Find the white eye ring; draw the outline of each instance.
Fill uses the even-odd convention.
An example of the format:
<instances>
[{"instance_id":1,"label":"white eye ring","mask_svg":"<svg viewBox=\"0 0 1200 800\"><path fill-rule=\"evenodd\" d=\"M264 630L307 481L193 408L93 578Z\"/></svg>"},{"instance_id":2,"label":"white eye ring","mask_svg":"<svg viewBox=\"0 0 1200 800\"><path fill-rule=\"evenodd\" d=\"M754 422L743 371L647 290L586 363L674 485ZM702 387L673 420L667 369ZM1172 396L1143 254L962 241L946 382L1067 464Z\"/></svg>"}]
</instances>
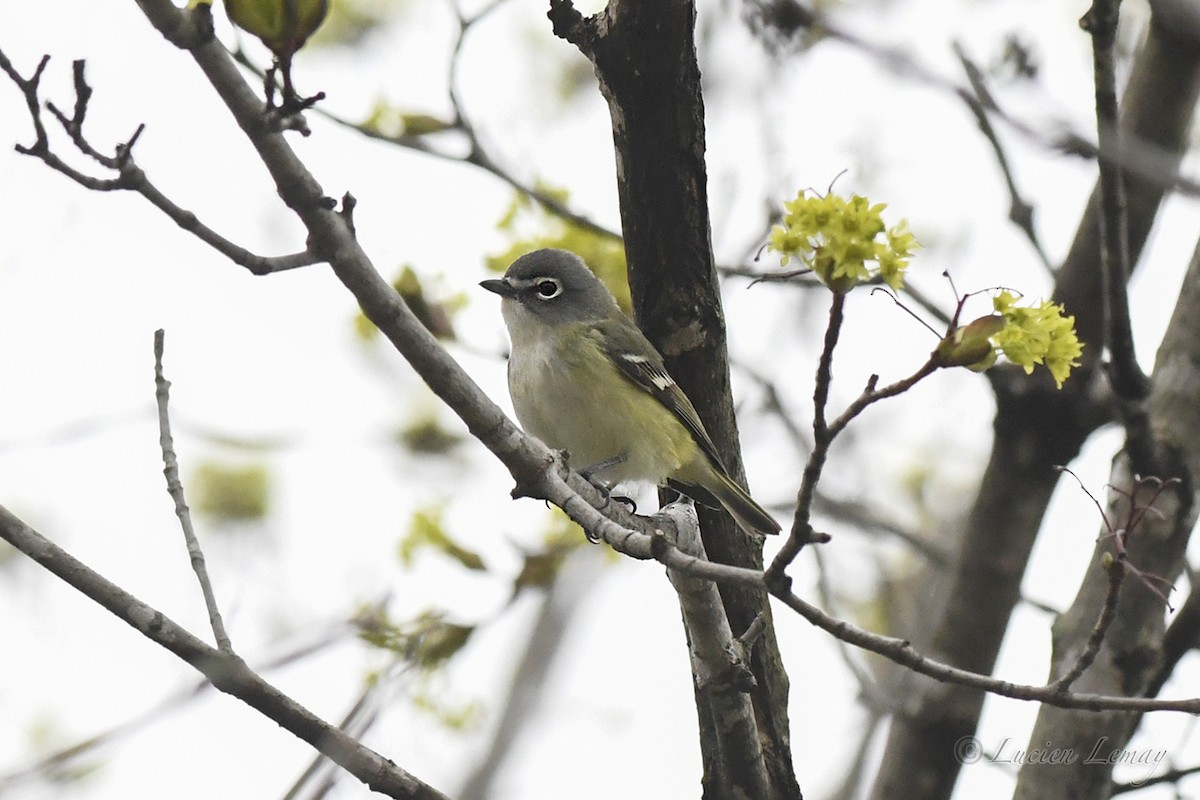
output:
<instances>
[{"instance_id":1,"label":"white eye ring","mask_svg":"<svg viewBox=\"0 0 1200 800\"><path fill-rule=\"evenodd\" d=\"M534 295L540 300L549 300L559 296L562 292L562 285L560 281L554 278L544 277L536 280L532 286Z\"/></svg>"}]
</instances>

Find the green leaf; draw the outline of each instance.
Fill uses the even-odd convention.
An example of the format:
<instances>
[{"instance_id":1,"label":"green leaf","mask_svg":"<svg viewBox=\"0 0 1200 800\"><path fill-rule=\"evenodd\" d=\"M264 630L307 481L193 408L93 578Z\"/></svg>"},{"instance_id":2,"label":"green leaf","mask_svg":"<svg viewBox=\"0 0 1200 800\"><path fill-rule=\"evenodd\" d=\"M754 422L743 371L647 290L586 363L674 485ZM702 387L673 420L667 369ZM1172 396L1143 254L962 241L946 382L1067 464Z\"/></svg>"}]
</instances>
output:
<instances>
[{"instance_id":1,"label":"green leaf","mask_svg":"<svg viewBox=\"0 0 1200 800\"><path fill-rule=\"evenodd\" d=\"M421 136L444 131L456 127L454 123L428 114L414 113L407 113L400 116L403 134L407 136Z\"/></svg>"},{"instance_id":2,"label":"green leaf","mask_svg":"<svg viewBox=\"0 0 1200 800\"><path fill-rule=\"evenodd\" d=\"M312 37L309 46L353 45L358 43L371 33L381 28L402 11L408 0L330 0L330 10L325 22Z\"/></svg>"},{"instance_id":3,"label":"green leaf","mask_svg":"<svg viewBox=\"0 0 1200 800\"><path fill-rule=\"evenodd\" d=\"M233 465L214 462L204 462L194 471L189 488L195 508L200 513L220 521L237 522L261 520L267 513L270 500L270 479L268 469L261 464Z\"/></svg>"},{"instance_id":4,"label":"green leaf","mask_svg":"<svg viewBox=\"0 0 1200 800\"><path fill-rule=\"evenodd\" d=\"M354 618L361 638L373 646L401 655L426 670L436 669L458 653L469 640L476 626L446 622L443 612L429 609L422 612L414 619L402 622L393 622L379 609L372 609Z\"/></svg>"},{"instance_id":5,"label":"green leaf","mask_svg":"<svg viewBox=\"0 0 1200 800\"><path fill-rule=\"evenodd\" d=\"M483 717L483 709L478 702L472 701L454 706L438 699L431 693L423 690L412 697L413 706L432 715L444 726L450 729L460 731L473 729L478 727Z\"/></svg>"},{"instance_id":6,"label":"green leaf","mask_svg":"<svg viewBox=\"0 0 1200 800\"><path fill-rule=\"evenodd\" d=\"M475 626L461 625L438 620L436 624L430 625L419 638L418 643L416 660L419 665L427 669L438 667L459 652L467 643L475 630Z\"/></svg>"},{"instance_id":7,"label":"green leaf","mask_svg":"<svg viewBox=\"0 0 1200 800\"><path fill-rule=\"evenodd\" d=\"M462 443L465 437L459 433L446 429L441 423L439 414L435 409L419 414L398 432L397 437L401 444L414 453L429 455L444 455Z\"/></svg>"},{"instance_id":8,"label":"green leaf","mask_svg":"<svg viewBox=\"0 0 1200 800\"><path fill-rule=\"evenodd\" d=\"M425 549L432 549L453 559L469 570L478 571L486 571L486 565L479 554L460 545L449 536L444 527L443 518L444 507L440 505L419 509L413 514L408 533L402 538L398 547L398 553L404 566L411 566L417 553Z\"/></svg>"},{"instance_id":9,"label":"green leaf","mask_svg":"<svg viewBox=\"0 0 1200 800\"><path fill-rule=\"evenodd\" d=\"M420 277L410 265L404 265L392 283L393 287L420 322L437 338L444 341L453 341L456 337L452 321L452 315L465 305L465 298L459 294L436 298L431 297ZM373 341L378 333L376 326L360 310L354 319L355 333L363 341Z\"/></svg>"},{"instance_id":10,"label":"green leaf","mask_svg":"<svg viewBox=\"0 0 1200 800\"><path fill-rule=\"evenodd\" d=\"M550 586L558 579L563 564L568 556L580 547L589 546L580 527L559 509L554 509L551 525L544 538L542 547L537 550L525 553L521 570L513 581L513 597L526 589L542 589Z\"/></svg>"}]
</instances>

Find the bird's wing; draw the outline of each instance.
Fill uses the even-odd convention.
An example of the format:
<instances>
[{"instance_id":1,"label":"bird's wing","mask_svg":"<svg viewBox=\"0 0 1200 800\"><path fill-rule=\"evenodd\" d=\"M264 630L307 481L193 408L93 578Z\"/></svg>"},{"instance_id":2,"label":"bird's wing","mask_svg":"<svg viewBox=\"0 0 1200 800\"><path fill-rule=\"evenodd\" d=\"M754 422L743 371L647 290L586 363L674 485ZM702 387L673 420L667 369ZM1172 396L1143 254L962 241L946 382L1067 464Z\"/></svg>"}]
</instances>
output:
<instances>
[{"instance_id":1,"label":"bird's wing","mask_svg":"<svg viewBox=\"0 0 1200 800\"><path fill-rule=\"evenodd\" d=\"M716 447L703 425L693 405L666 370L662 357L629 319L597 321L594 325L595 337L601 348L621 373L639 388L649 393L670 410L692 435L701 449L721 471L725 471Z\"/></svg>"}]
</instances>

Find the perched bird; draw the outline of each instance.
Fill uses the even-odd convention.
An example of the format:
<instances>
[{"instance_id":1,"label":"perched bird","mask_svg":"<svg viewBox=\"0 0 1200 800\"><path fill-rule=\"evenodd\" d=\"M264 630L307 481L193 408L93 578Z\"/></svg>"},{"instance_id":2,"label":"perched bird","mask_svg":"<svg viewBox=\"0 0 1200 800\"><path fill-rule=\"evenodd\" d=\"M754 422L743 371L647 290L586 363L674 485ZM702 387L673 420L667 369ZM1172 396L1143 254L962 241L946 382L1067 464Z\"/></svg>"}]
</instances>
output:
<instances>
[{"instance_id":1,"label":"perched bird","mask_svg":"<svg viewBox=\"0 0 1200 800\"><path fill-rule=\"evenodd\" d=\"M571 465L585 475L616 483L629 480L669 485L707 505L724 507L744 530L764 534L778 534L781 526L730 477L692 404L665 369L663 358L616 302L613 296L577 255L563 250L542 249L517 258L502 278L483 281L480 286L502 297L501 309L512 344L507 374L515 412L523 428L550 446L568 451Z\"/></svg>"}]
</instances>

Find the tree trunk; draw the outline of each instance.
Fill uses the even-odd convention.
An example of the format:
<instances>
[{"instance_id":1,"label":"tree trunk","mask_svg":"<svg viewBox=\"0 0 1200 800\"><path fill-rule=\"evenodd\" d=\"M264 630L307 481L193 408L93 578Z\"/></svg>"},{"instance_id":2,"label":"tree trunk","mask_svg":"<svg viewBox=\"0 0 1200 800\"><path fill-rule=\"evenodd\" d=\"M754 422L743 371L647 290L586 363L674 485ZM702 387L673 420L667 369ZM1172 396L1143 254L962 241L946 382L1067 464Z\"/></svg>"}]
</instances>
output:
<instances>
[{"instance_id":1,"label":"tree trunk","mask_svg":"<svg viewBox=\"0 0 1200 800\"><path fill-rule=\"evenodd\" d=\"M1124 452L1115 459L1108 508L1092 560L1072 606L1054 623L1052 676L1063 676L1085 650L1113 580L1101 562L1115 557L1113 529L1128 528L1128 558L1109 569L1125 569L1113 620L1092 663L1071 689L1087 693L1138 696L1145 692L1162 658L1165 606L1162 597L1150 588L1152 580L1160 592L1168 591L1158 580L1174 583L1185 566L1185 548L1197 519L1196 480L1200 473L1200 407L1195 400L1200 378L1200 248L1198 244L1157 359L1149 402L1150 428L1155 434L1159 465L1133 464ZM1102 800L1111 794L1113 759L1126 760L1139 754L1124 751L1141 715L1115 712L1094 713L1043 706L1031 736L1030 747L1059 749L1076 757L1057 764L1029 763L1022 767L1015 796L1021 800L1070 797ZM1161 491L1134 478L1136 473L1179 481ZM1157 493L1152 509L1131 526L1127 521ZM1138 778L1147 777L1155 765L1149 765Z\"/></svg>"},{"instance_id":2,"label":"tree trunk","mask_svg":"<svg viewBox=\"0 0 1200 800\"><path fill-rule=\"evenodd\" d=\"M593 64L612 117L621 214L633 301L638 323L663 354L672 375L693 402L734 478L743 477L729 378L724 319L711 246L705 159L704 110L694 40L695 6L690 0L611 0L605 11L586 20L565 0L552 0L550 15L556 34L576 45ZM800 798L791 759L787 710L789 683L779 654L765 592L724 585L720 589L734 636L740 636L760 614L767 624L752 651L751 667L757 684L751 693L770 784L768 798ZM748 786L750 767L730 762L718 746L713 711L700 686L696 689L704 770L704 798L738 797ZM739 530L728 516L700 508L704 546L712 561L761 569L762 545Z\"/></svg>"},{"instance_id":3,"label":"tree trunk","mask_svg":"<svg viewBox=\"0 0 1200 800\"><path fill-rule=\"evenodd\" d=\"M997 402L993 449L963 539L945 608L930 615L935 621L931 656L977 672L990 673L1019 594L1020 584L1049 499L1059 477L1053 466L1068 464L1093 430L1107 420L1107 410L1096 407L1089 391L1103 340L1102 303L1099 246L1099 196L1096 188L1065 263L1058 274L1053 299L1076 317L1077 332L1085 344L1084 365L1059 393L1048 380L1033 381L1018 370L991 371ZM1135 264L1148 236L1170 176L1175 175L1188 142L1189 125L1200 91L1200 50L1154 23L1145 46L1137 56L1123 99L1122 121L1128 142L1153 165L1159 177L1137 176L1127 178L1130 263ZM956 742L975 733L984 697L978 691L914 678L909 700L895 715L872 796L880 800L949 798L962 765L954 757Z\"/></svg>"}]
</instances>

